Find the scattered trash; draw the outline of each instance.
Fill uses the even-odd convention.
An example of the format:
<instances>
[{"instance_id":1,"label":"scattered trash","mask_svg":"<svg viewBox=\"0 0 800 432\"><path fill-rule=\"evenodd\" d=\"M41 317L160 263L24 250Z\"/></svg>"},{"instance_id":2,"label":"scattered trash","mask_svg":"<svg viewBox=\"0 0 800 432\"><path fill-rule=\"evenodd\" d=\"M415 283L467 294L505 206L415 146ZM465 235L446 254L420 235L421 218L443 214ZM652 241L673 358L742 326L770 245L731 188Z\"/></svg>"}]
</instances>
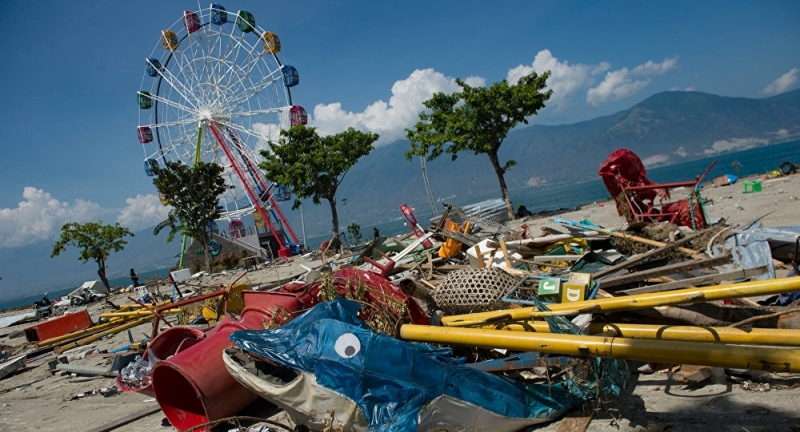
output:
<instances>
[{"instance_id":1,"label":"scattered trash","mask_svg":"<svg viewBox=\"0 0 800 432\"><path fill-rule=\"evenodd\" d=\"M88 392L77 393L71 397L65 400L69 401L81 399L88 396L98 395L102 395L104 397L110 397L120 393L116 387L103 387L101 388L96 388Z\"/></svg>"},{"instance_id":2,"label":"scattered trash","mask_svg":"<svg viewBox=\"0 0 800 432\"><path fill-rule=\"evenodd\" d=\"M140 388L149 385L151 380L150 373L158 359L152 350L148 350L148 359L143 361L142 356L138 355L134 358L134 361L130 363L121 370L120 376L123 382L130 387L135 388Z\"/></svg>"}]
</instances>

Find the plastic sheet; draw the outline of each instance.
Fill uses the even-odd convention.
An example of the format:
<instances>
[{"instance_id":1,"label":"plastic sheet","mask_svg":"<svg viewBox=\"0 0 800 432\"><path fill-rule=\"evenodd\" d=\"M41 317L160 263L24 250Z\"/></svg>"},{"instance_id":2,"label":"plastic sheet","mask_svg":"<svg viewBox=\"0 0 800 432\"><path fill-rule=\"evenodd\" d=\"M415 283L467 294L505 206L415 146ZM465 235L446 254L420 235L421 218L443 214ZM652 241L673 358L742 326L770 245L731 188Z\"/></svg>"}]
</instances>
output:
<instances>
[{"instance_id":1,"label":"plastic sheet","mask_svg":"<svg viewBox=\"0 0 800 432\"><path fill-rule=\"evenodd\" d=\"M715 245L713 249L715 257L721 255L728 251L732 252L733 263L717 268L722 272L761 267L765 265L769 271L755 278L758 280L764 280L775 279L775 269L773 263L772 252L768 241L767 231L759 221L744 230L739 230L733 235L729 237L720 245Z\"/></svg>"}]
</instances>

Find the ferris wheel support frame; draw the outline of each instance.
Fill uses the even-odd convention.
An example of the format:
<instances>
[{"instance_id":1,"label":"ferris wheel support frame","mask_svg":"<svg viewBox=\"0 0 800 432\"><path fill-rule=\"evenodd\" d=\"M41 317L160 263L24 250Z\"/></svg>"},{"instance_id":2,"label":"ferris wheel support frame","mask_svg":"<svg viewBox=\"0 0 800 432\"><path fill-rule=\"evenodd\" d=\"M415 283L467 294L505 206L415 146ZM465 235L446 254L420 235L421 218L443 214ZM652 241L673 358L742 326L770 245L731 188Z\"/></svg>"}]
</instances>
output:
<instances>
[{"instance_id":1,"label":"ferris wheel support frame","mask_svg":"<svg viewBox=\"0 0 800 432\"><path fill-rule=\"evenodd\" d=\"M299 244L298 238L289 224L271 192L271 187L267 187L263 178L257 175L259 171L257 166L254 166L253 161L246 157L246 153L243 151L241 143L234 131L230 128L226 128L229 135L248 166L248 170L255 180L259 185L266 195L270 203L272 208L278 216L284 229L288 232L295 244Z\"/></svg>"},{"instance_id":2,"label":"ferris wheel support frame","mask_svg":"<svg viewBox=\"0 0 800 432\"><path fill-rule=\"evenodd\" d=\"M261 204L260 198L256 196L240 167L237 160L226 142L219 132L217 127L214 122L210 121L209 128L236 172L242 182L244 190L248 195L259 213L265 222L273 237L279 245L278 257L291 257L291 250L285 244L283 240L271 222L269 215Z\"/></svg>"}]
</instances>

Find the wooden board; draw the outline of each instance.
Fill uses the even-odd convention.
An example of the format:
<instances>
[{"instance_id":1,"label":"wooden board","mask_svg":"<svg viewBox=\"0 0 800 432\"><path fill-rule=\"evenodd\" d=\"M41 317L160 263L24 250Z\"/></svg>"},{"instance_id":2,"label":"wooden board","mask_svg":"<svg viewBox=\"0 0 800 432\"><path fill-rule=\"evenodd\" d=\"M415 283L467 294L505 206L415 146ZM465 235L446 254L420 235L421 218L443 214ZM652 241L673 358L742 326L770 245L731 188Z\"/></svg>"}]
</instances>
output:
<instances>
[{"instance_id":1,"label":"wooden board","mask_svg":"<svg viewBox=\"0 0 800 432\"><path fill-rule=\"evenodd\" d=\"M730 255L725 256L710 258L699 260L693 260L655 268L653 269L641 271L609 279L603 280L601 283L602 288L607 290L608 288L634 282L641 281L655 277L679 273L681 271L687 271L712 267L730 262L732 259Z\"/></svg>"},{"instance_id":2,"label":"wooden board","mask_svg":"<svg viewBox=\"0 0 800 432\"><path fill-rule=\"evenodd\" d=\"M684 244L704 233L709 229L693 233L681 239L669 244L651 250L645 253L632 257L625 261L616 265L600 270L592 275L593 279L597 280L610 275L620 270L630 267L651 257Z\"/></svg>"},{"instance_id":3,"label":"wooden board","mask_svg":"<svg viewBox=\"0 0 800 432\"><path fill-rule=\"evenodd\" d=\"M587 415L575 416L570 416L563 418L555 432L584 432L587 430L590 423L592 419L592 414Z\"/></svg>"},{"instance_id":4,"label":"wooden board","mask_svg":"<svg viewBox=\"0 0 800 432\"><path fill-rule=\"evenodd\" d=\"M735 271L718 274L702 276L638 288L618 291L618 293L630 295L665 291L679 289L696 286L701 284L716 283L724 281L733 280L761 275L767 271L766 266L755 268Z\"/></svg>"}]
</instances>

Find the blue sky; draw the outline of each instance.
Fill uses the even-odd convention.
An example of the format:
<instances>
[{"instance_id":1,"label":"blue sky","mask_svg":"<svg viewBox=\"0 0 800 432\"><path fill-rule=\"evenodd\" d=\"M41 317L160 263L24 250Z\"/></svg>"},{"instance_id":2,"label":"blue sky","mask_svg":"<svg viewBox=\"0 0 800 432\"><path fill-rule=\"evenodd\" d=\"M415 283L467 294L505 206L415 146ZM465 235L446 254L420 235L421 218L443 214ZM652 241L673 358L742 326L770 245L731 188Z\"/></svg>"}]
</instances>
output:
<instances>
[{"instance_id":1,"label":"blue sky","mask_svg":"<svg viewBox=\"0 0 800 432\"><path fill-rule=\"evenodd\" d=\"M546 124L572 123L623 110L655 93L668 90L694 90L727 96L764 97L800 87L800 1L745 2L733 1L682 2L474 1L445 2L415 1L391 2L341 1L272 2L220 1L230 11L249 10L262 28L279 34L283 45L281 60L298 68L302 83L293 89L293 99L310 113L310 124L323 133L337 133L349 126L381 133L380 145L389 145L416 121L422 102L435 91L453 91L456 76L476 85L516 78L532 70L553 70L550 86L556 93L534 122ZM0 160L0 249L55 238L63 222L98 220L119 222L137 231L163 220L166 209L159 205L151 180L142 173L143 154L135 135L139 114L134 97L142 82L145 60L157 45L160 31L173 25L185 9L199 9L195 1L139 1L129 2L87 1L6 1L0 18L2 105L0 109L5 153Z\"/></svg>"}]
</instances>

